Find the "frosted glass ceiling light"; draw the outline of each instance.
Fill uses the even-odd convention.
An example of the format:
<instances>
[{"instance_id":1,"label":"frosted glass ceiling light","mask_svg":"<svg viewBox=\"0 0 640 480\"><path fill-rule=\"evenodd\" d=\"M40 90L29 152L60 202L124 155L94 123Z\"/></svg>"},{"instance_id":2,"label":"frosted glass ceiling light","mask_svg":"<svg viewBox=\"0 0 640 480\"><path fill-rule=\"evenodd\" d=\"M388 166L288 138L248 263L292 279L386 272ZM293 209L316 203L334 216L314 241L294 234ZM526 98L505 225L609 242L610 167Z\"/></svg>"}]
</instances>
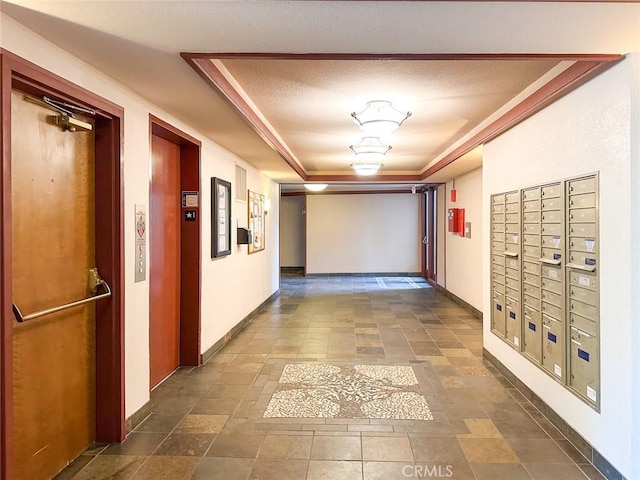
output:
<instances>
[{"instance_id":1,"label":"frosted glass ceiling light","mask_svg":"<svg viewBox=\"0 0 640 480\"><path fill-rule=\"evenodd\" d=\"M381 163L369 162L356 162L350 166L355 170L356 174L364 176L368 176L375 175L378 171L383 165Z\"/></svg>"},{"instance_id":2,"label":"frosted glass ceiling light","mask_svg":"<svg viewBox=\"0 0 640 480\"><path fill-rule=\"evenodd\" d=\"M392 106L391 101L377 100L368 102L366 108L359 113L353 112L351 115L363 131L370 134L378 136L391 133L401 125L411 114L411 112L403 112Z\"/></svg>"},{"instance_id":3,"label":"frosted glass ceiling light","mask_svg":"<svg viewBox=\"0 0 640 480\"><path fill-rule=\"evenodd\" d=\"M310 191L314 192L318 192L323 190L327 188L328 184L315 183L313 184L304 184L305 188Z\"/></svg>"},{"instance_id":4,"label":"frosted glass ceiling light","mask_svg":"<svg viewBox=\"0 0 640 480\"><path fill-rule=\"evenodd\" d=\"M393 147L383 144L378 137L363 137L359 143L355 145L351 145L349 148L355 153L359 161L373 161L382 159L384 155Z\"/></svg>"}]
</instances>

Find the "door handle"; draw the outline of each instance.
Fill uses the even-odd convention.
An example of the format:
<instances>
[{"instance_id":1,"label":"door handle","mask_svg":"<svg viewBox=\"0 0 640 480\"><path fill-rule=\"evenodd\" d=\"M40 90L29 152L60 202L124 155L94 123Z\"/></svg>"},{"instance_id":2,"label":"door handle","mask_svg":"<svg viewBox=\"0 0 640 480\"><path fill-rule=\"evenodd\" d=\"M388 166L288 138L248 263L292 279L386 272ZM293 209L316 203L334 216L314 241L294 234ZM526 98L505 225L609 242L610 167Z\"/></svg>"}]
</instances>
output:
<instances>
[{"instance_id":1,"label":"door handle","mask_svg":"<svg viewBox=\"0 0 640 480\"><path fill-rule=\"evenodd\" d=\"M103 298L109 297L112 293L110 288L106 281L101 278L98 273L97 268L89 269L89 289L96 293L101 286L106 290L104 293L99 294L89 297L54 307L35 312L24 316L16 304L12 304L13 312L18 322L22 323L22 322L37 318L88 303L96 301Z\"/></svg>"}]
</instances>

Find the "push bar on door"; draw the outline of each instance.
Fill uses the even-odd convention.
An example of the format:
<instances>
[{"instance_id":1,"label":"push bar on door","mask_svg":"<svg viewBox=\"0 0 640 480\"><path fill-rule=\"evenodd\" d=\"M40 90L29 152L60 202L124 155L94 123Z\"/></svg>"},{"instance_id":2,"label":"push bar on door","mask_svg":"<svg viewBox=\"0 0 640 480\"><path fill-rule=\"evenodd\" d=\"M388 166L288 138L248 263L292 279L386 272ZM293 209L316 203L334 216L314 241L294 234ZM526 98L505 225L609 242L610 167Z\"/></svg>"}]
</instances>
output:
<instances>
[{"instance_id":1,"label":"push bar on door","mask_svg":"<svg viewBox=\"0 0 640 480\"><path fill-rule=\"evenodd\" d=\"M13 312L17 321L21 323L25 321L33 319L85 304L104 298L111 296L112 292L109 286L99 275L96 268L89 270L89 287L92 291L96 292L101 285L106 289L106 292L86 298L55 307L35 312L24 316L17 305L13 304Z\"/></svg>"}]
</instances>

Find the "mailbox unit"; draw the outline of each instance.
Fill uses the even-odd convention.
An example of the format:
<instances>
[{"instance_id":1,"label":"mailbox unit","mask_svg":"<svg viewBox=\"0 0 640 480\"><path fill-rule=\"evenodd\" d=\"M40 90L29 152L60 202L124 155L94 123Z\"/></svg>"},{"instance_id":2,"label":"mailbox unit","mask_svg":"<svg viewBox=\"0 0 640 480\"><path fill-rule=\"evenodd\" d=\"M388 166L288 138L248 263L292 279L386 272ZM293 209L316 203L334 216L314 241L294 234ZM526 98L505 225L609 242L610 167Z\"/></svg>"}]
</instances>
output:
<instances>
[{"instance_id":1,"label":"mailbox unit","mask_svg":"<svg viewBox=\"0 0 640 480\"><path fill-rule=\"evenodd\" d=\"M598 214L597 174L526 188L518 192L501 193L491 196L492 212L491 226L492 244L491 253L492 301L491 330L558 381L564 384L594 408L599 409L600 380L599 361Z\"/></svg>"}]
</instances>

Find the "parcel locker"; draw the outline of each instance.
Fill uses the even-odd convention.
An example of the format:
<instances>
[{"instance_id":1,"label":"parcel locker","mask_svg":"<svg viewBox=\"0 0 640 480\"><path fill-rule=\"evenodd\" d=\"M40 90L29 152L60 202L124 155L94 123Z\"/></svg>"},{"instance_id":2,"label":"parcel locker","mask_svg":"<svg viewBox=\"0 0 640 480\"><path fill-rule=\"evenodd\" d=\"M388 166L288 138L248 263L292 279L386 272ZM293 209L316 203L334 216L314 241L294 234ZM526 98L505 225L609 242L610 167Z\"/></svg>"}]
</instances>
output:
<instances>
[{"instance_id":1,"label":"parcel locker","mask_svg":"<svg viewBox=\"0 0 640 480\"><path fill-rule=\"evenodd\" d=\"M542 316L543 331L542 342L542 352L543 350L542 363L543 367L556 378L562 380L564 373L564 324L548 315L544 314Z\"/></svg>"},{"instance_id":2,"label":"parcel locker","mask_svg":"<svg viewBox=\"0 0 640 480\"><path fill-rule=\"evenodd\" d=\"M593 404L597 406L600 390L598 341L596 337L571 326L570 367L569 384L578 394Z\"/></svg>"},{"instance_id":3,"label":"parcel locker","mask_svg":"<svg viewBox=\"0 0 640 480\"><path fill-rule=\"evenodd\" d=\"M493 307L491 320L492 324L492 330L499 333L503 338L505 335L505 312L506 310L504 302L504 298L503 294L494 291L493 300Z\"/></svg>"},{"instance_id":4,"label":"parcel locker","mask_svg":"<svg viewBox=\"0 0 640 480\"><path fill-rule=\"evenodd\" d=\"M524 342L523 351L533 360L537 363L540 363L542 359L542 328L540 312L526 305L523 308L524 313L523 332Z\"/></svg>"},{"instance_id":5,"label":"parcel locker","mask_svg":"<svg viewBox=\"0 0 640 480\"><path fill-rule=\"evenodd\" d=\"M513 344L516 349L520 347L521 330L520 311L520 305L518 300L506 296L505 336L505 339L509 342Z\"/></svg>"}]
</instances>

